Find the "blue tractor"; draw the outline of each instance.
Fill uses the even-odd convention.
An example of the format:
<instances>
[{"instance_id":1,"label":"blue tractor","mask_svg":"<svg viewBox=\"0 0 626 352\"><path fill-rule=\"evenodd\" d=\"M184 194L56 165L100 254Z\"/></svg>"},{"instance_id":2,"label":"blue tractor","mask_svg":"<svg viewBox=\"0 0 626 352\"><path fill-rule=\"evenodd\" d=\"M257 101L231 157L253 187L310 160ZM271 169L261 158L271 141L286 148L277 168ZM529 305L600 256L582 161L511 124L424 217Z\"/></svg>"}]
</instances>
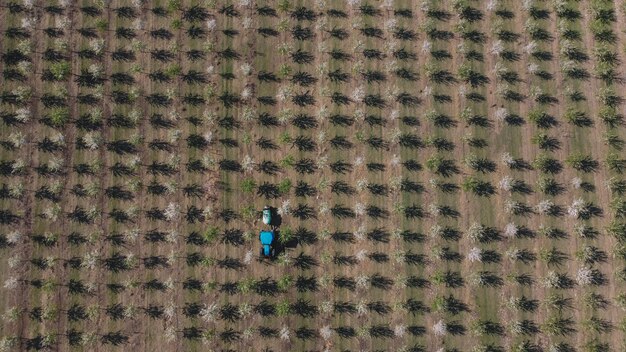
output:
<instances>
[{"instance_id":1,"label":"blue tractor","mask_svg":"<svg viewBox=\"0 0 626 352\"><path fill-rule=\"evenodd\" d=\"M260 256L263 258L270 258L275 256L275 247L274 249L275 234L273 230L268 231L263 229L260 233L259 238L261 243Z\"/></svg>"}]
</instances>

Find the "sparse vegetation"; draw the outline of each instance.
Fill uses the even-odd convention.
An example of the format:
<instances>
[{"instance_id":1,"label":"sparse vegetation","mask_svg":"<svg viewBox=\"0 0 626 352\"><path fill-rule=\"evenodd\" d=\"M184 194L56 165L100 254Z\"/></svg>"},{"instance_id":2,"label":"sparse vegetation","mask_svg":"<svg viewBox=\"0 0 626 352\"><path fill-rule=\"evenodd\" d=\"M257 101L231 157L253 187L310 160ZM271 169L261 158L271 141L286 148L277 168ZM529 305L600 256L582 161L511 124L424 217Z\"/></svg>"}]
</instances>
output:
<instances>
[{"instance_id":1,"label":"sparse vegetation","mask_svg":"<svg viewBox=\"0 0 626 352\"><path fill-rule=\"evenodd\" d=\"M620 351L625 324L618 314L626 308L626 159L624 152L623 4L609 0L370 1L133 0L127 1L9 0L0 5L0 270L0 351L136 350L295 351ZM275 229L274 256L259 255L259 230ZM265 205L270 206L271 224L261 222Z\"/></svg>"}]
</instances>

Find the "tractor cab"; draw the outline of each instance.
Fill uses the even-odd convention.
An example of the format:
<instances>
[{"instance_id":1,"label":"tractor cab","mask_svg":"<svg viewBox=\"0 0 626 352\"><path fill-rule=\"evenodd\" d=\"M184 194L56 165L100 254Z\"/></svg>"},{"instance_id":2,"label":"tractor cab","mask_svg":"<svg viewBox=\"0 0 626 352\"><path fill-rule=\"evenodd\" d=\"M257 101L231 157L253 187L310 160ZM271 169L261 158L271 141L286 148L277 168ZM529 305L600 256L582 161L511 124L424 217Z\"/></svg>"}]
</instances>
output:
<instances>
[{"instance_id":1,"label":"tractor cab","mask_svg":"<svg viewBox=\"0 0 626 352\"><path fill-rule=\"evenodd\" d=\"M272 258L275 254L275 249L274 247L275 235L274 231L270 231L262 230L260 233L259 238L261 243L260 256L263 258Z\"/></svg>"}]
</instances>

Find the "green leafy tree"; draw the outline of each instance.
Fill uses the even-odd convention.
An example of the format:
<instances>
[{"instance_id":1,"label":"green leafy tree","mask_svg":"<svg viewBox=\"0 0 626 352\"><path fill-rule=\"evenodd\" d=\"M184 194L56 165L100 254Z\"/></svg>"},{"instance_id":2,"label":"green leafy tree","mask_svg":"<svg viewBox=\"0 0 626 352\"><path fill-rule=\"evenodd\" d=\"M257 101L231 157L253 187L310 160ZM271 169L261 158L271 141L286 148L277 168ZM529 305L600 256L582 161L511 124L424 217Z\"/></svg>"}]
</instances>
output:
<instances>
[{"instance_id":1,"label":"green leafy tree","mask_svg":"<svg viewBox=\"0 0 626 352\"><path fill-rule=\"evenodd\" d=\"M593 172L597 170L599 166L599 164L592 156L579 153L575 153L567 157L565 161L569 165L578 171L587 172Z\"/></svg>"},{"instance_id":2,"label":"green leafy tree","mask_svg":"<svg viewBox=\"0 0 626 352\"><path fill-rule=\"evenodd\" d=\"M494 195L496 191L493 185L487 181L483 181L471 176L464 180L461 186L464 191L473 193L478 196L487 197Z\"/></svg>"},{"instance_id":3,"label":"green leafy tree","mask_svg":"<svg viewBox=\"0 0 626 352\"><path fill-rule=\"evenodd\" d=\"M71 72L71 68L70 63L66 60L61 60L63 61L53 63L50 67L50 71L57 80L66 80L69 76Z\"/></svg>"},{"instance_id":4,"label":"green leafy tree","mask_svg":"<svg viewBox=\"0 0 626 352\"><path fill-rule=\"evenodd\" d=\"M247 194L251 194L255 191L257 186L255 180L251 178L247 178L243 180L242 179L240 186L242 192Z\"/></svg>"}]
</instances>

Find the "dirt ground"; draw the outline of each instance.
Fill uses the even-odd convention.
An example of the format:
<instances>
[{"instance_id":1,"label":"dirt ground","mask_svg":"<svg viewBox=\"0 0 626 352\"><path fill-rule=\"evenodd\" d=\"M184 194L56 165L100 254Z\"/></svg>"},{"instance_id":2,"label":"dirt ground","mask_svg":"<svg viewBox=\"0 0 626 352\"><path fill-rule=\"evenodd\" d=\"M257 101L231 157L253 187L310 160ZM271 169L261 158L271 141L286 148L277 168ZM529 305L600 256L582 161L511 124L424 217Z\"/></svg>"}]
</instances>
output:
<instances>
[{"instance_id":1,"label":"dirt ground","mask_svg":"<svg viewBox=\"0 0 626 352\"><path fill-rule=\"evenodd\" d=\"M626 15L622 3L614 3L615 21L608 23L616 36L614 43L600 43L594 36L594 2L567 0L562 5L580 13L580 19L568 22L558 17L555 3L542 1L364 1L129 1L113 0L104 5L88 0L69 4L59 16L49 12L53 2L35 1L33 9L11 14L7 1L0 2L0 31L20 26L22 19L32 15L37 20L30 32L31 68L23 82L0 77L0 92L10 92L20 86L31 88L30 121L13 126L1 123L0 142L8 141L15 132L23 133L26 143L18 149L0 148L2 161L24 160L28 170L22 175L0 176L2 185L21 183L25 191L19 199L2 198L0 208L19 214L19 222L0 225L3 241L14 230L23 234L15 245L0 247L0 280L16 278L20 281L14 289L0 288L0 339L8 351L33 349L101 351L467 351L491 344L513 351L526 341L547 350L556 343L567 342L582 352L592 342L608 343L614 351L624 350L623 310L618 301L625 284L617 276L625 262L614 254L620 243L604 230L616 217L608 204L620 196L610 194L605 182L623 176L608 169L604 161L610 153L625 154L603 142L608 128L597 116L605 106L599 95L607 86L597 75L597 49L606 47L623 57ZM278 229L282 236L304 229L317 235L315 241L286 246L273 261L258 260L259 211L266 205L287 210ZM566 273L573 281L584 264L576 255L586 245L606 253L606 259L592 265L608 279L604 285L553 289L542 284L550 272ZM547 175L532 167L516 171L501 163L504 152L531 164L540 154L547 154L564 164L561 173ZM41 120L54 110L42 104L41 96L65 92L71 120L61 127L49 127ZM46 48L61 48L73 73L63 82L46 82L41 74L53 64L43 58ZM100 145L92 150L81 150L76 142L88 133L77 124L78 118L101 110ZM563 47L571 44L589 57L577 64L591 75L582 81L566 77ZM603 215L586 220L569 217L566 209L579 198L599 206ZM556 316L571 317L576 331L567 336L550 336L545 323ZM575 152L590 155L600 163L595 172L578 172L564 161ZM484 244L471 239L467 231L476 223L496 228L502 238ZM435 155L454 161L460 171L447 178L426 167ZM495 194L481 198L460 187L471 176L492 184ZM106 78L100 87L81 87L75 79L96 64ZM437 309L437 301L450 295L465 303L468 310L454 315ZM132 270L109 271L104 262L116 254L134 257ZM291 190L266 200L257 190L261 184L278 184L290 180ZM527 117L537 108L557 118L556 127L540 129ZM505 176L524 181L533 191L515 194L497 187ZM100 214L90 223L73 222L68 215L78 207L89 209L94 205ZM572 108L583 111L594 121L590 127L576 127L563 117ZM486 84L473 89L458 73L467 66L487 77ZM539 191L538 182L550 175L564 187L561 195L549 196ZM42 139L62 133L66 146L60 151L46 152L37 146ZM42 176L34 169L54 158L63 159L63 174ZM512 309L506 302L521 295L538 301L532 313ZM502 278L502 285L493 288L474 284L474 277L483 270ZM458 272L464 280L463 287L450 288L435 281L445 271ZM257 294L250 282L267 279L283 286L275 294ZM553 246L567 256L562 266L549 266L540 254ZM559 140L559 149L543 151L531 140L541 132ZM483 173L471 169L465 161L472 155L494 162L494 170ZM55 182L62 184L58 202L39 198L36 191ZM117 163L130 163L135 156L140 160L132 175L115 176L109 168ZM107 142L133 140L137 149L121 156L109 150ZM539 215L536 205L548 199L565 211L559 216ZM559 312L544 303L554 293L570 299L571 307ZM316 127L302 130L290 122L297 113L315 117ZM537 257L526 264L506 257L511 249L527 249ZM100 39L104 45L102 57L81 58L78 53ZM434 66L456 77L450 84L437 84L428 75ZM207 18L193 23L183 16L194 4L207 8ZM454 241L430 235L437 226L457 229L462 236ZM133 190L131 200L113 199L104 191L116 185ZM136 207L137 215L120 224L109 215L114 210ZM449 128L438 127L426 117L434 111L457 121ZM530 229L534 238L504 237L509 224ZM151 162L172 162L176 169L169 175L150 173ZM469 254L476 249L497 253L495 262L470 261ZM97 160L103 166L91 175L79 175L72 167ZM186 138L193 134L211 137L205 150L190 148ZM402 147L396 140L400 133L418 136L422 145L416 148ZM468 123L462 116L468 108L489 120L486 127ZM327 308L343 301L356 309L373 302L364 312L339 313ZM532 43L529 27L535 25L551 33L552 39ZM136 125L129 128L108 124L114 116L138 116ZM71 188L92 183L99 190L94 197L78 197ZM477 9L483 17L471 23L460 18L463 4ZM265 317L251 310L264 301L276 305L277 315ZM311 174L296 172L294 161L312 159L317 168ZM506 209L512 199L533 209L526 215L513 215ZM150 219L149 210L180 209L172 219ZM479 334L474 327L485 321L497 323L501 333ZM501 108L525 120L517 127L498 119ZM581 238L574 230L583 223L599 231L597 238ZM329 209L340 204L358 213L345 218L332 217ZM540 233L545 227L557 227L569 235L564 239L551 239ZM296 197L294 188L300 181L316 188L315 195ZM94 267L71 268L69 259L97 257ZM424 190L412 193L396 189L400 179L418 183ZM318 263L307 270L293 265L299 255L309 255ZM356 190L351 195L332 193L331 185L340 180ZM302 6L314 11L315 21L297 20L293 12ZM507 84L497 75L503 67L520 75L517 83ZM71 279L94 286L82 294L68 293ZM609 304L594 309L585 302L590 293L600 294ZM167 107L150 104L149 95L159 93L173 98ZM434 179L457 185L457 191L448 194L431 186ZM369 106L360 100L369 94L385 98L384 108ZM455 144L453 149L439 151L429 142L437 136ZM484 42L474 44L460 33L465 29L484 33ZM43 31L59 25L65 17L70 21L57 40ZM2 54L23 44L5 35L0 40ZM136 96L129 104L114 104L113 95L119 90ZM520 335L512 327L521 320L537 327L535 332ZM539 61L526 48L532 46L553 54L552 60ZM290 56L300 50L314 55L310 63L296 64ZM233 160L243 165L239 173L220 169L220 160ZM315 278L317 290L296 289L296 279ZM428 280L429 285L415 289L402 284L408 276ZM316 143L309 151L300 150L292 143L299 135ZM298 26L311 29L310 40L294 40L292 30ZM207 81L190 85L182 77L190 71L200 72ZM300 86L291 79L299 71L315 78L309 86ZM525 97L521 102L506 101L500 93L507 87ZM429 40L427 28L451 32L448 40ZM404 67L419 74L416 81L401 79L393 71ZM209 236L213 228L218 235L205 244L192 243L190 233ZM302 107L295 104L292 96L309 92L315 101ZM35 237L52 233L58 239L51 247L36 244ZM533 99L538 88L558 100L543 105ZM92 106L77 103L81 94L100 95L100 102ZM347 137L353 147L343 150L330 145L335 136ZM316 306L311 316L296 315L298 301ZM131 74L134 84L115 84L110 77L117 73ZM238 94L240 101L228 108L219 99L226 92ZM395 98L402 92L419 99L415 106L404 106ZM89 316L72 322L66 312L77 305ZM419 205L424 215L413 220L404 216L403 209ZM203 211L202 221L190 222L184 216L193 206ZM518 285L510 277L524 273L534 277L533 285ZM443 247L460 255L459 260L441 260L436 253ZM259 116L287 117L275 126L261 126ZM258 167L264 160L279 165L276 174L262 173ZM331 82L328 73L337 70L351 75L346 82ZM311 207L311 219L297 219L293 213L300 206ZM113 51L134 50L133 60L114 60ZM379 218L362 214L366 206L377 206L386 214ZM334 104L330 96L338 91L351 99L347 105ZM500 42L498 29L518 34L516 41ZM169 81L159 82L149 77L158 70L172 73ZM88 241L77 246L68 241L70 233L82 233ZM393 37L399 28L415 32L412 41ZM79 7L94 5L102 10L97 17L87 16ZM424 235L418 242L403 241L402 230ZM154 279L167 284L164 290L147 290L144 285ZM354 279L354 289L334 286L336 278ZM589 192L571 185L576 176L593 186ZM565 39L560 27L580 32L580 40ZM369 137L382 139L388 146L378 149L366 145ZM119 332L124 338L117 347L107 341L107 334ZM118 35L118 28L133 28L136 37L128 40ZM363 49L379 49L382 59L365 59ZM202 159L207 170L193 173L186 166ZM275 150L263 149L256 143L262 137L278 145ZM199 184L205 191L197 196L185 192L185 186ZM517 54L511 61L495 53L500 46ZM367 83L364 72L384 73L384 79ZM143 236L155 231L165 233L167 238L151 242ZM168 263L151 269L145 263L153 258L166 258ZM351 164L346 172L332 171L331 164L339 161ZM333 48L350 55L345 62L330 58ZM243 233L240 243L222 240L231 231ZM148 307L162 308L163 316L151 319L145 312ZM31 259L51 259L51 268L39 269ZM0 102L2 117L21 107ZM60 211L56 221L41 215L56 205ZM414 314L406 309L406 301L422 303L422 309ZM195 93L206 102L193 106L183 100ZM258 73L274 72L276 82L259 81ZM421 255L422 262L410 264L401 260L408 254ZM567 93L578 90L587 100L573 103ZM337 114L355 119L347 125L332 123ZM400 164L411 159L422 168L415 173ZM188 35L192 25L207 32L194 40ZM206 258L200 266L187 265L191 254ZM366 186L380 185L389 194L376 196ZM154 182L171 190L162 194L150 194ZM161 61L155 58L155 50L169 51L172 57ZM276 16L260 16L257 8L275 8ZM191 49L205 52L202 59L191 60L187 54ZM160 40L152 31L167 29L172 38ZM405 60L393 56L400 48L415 55ZM606 327L593 329L590 318L605 319ZM152 118L160 114L172 124L159 127ZM375 276L390 280L387 286L372 287ZM67 338L71 330L83 333L79 344ZM224 317L233 304L239 313L231 322ZM380 34L367 38L362 28L380 28ZM241 265L237 270L219 264L230 258ZM483 140L486 147L470 146L468 136ZM530 72L533 66L550 74L548 80ZM235 60L220 56L227 48L238 52ZM467 60L469 49L483 55L483 60ZM434 332L441 321L449 327L444 336ZM346 39L332 38L333 29L344 29ZM241 185L252 180L257 189L245 193ZM338 336L345 327L355 329L352 338ZM427 10L441 10L441 20L428 17ZM345 12L346 18L329 16L330 8ZM278 30L275 36L260 34L260 27ZM189 289L191 278L202 283L202 290ZM469 101L468 92L480 93L483 101ZM262 105L258 97L273 97L277 103ZM125 309L122 318L113 315L117 303ZM343 242L332 238L340 232L353 239ZM37 289L35 280L49 280L50 286ZM398 9L411 9L413 18L402 17ZM368 170L367 163L383 164L383 170ZM123 284L124 290L114 294L110 284ZM434 51L449 53L449 58L435 59ZM94 38L79 33L79 29L93 29ZM406 116L415 116L417 125L402 122ZM158 16L152 8L168 9L168 15ZM17 255L22 260L12 269L8 263ZM510 19L495 10L505 9L514 14ZM37 307L50 314L37 319ZM0 71L16 68L2 61ZM233 128L226 125L230 116L238 122ZM165 140L168 147L160 151L155 145ZM451 209L449 217L432 209ZM623 125L613 131L624 139ZM117 233L126 239L120 244L113 240ZM389 237L374 240L376 230ZM374 16L362 15L370 4ZM227 221L222 215L230 211L236 215ZM124 19L125 6L135 14ZM377 326L383 336L370 336ZM620 95L621 82L611 86ZM463 327L455 336L454 323ZM262 338L260 330L274 331Z\"/></svg>"}]
</instances>

